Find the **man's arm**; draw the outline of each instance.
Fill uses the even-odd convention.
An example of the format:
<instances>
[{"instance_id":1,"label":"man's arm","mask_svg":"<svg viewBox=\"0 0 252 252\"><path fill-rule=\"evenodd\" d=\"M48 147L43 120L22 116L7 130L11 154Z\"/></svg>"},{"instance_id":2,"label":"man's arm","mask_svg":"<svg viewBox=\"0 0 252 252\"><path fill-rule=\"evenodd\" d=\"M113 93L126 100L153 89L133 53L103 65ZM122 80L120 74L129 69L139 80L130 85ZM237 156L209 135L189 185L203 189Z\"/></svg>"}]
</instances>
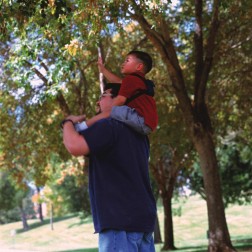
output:
<instances>
[{"instance_id":1,"label":"man's arm","mask_svg":"<svg viewBox=\"0 0 252 252\"><path fill-rule=\"evenodd\" d=\"M99 72L103 74L107 80L111 83L121 83L122 81L122 79L108 70L109 69L106 69L102 61L102 59L100 56L98 59L98 66Z\"/></svg>"},{"instance_id":2,"label":"man's arm","mask_svg":"<svg viewBox=\"0 0 252 252\"><path fill-rule=\"evenodd\" d=\"M68 152L74 156L80 156L89 154L90 151L86 141L84 137L77 132L74 127L74 123L76 123L73 116L69 116L66 120L68 120L64 123L63 128L63 142Z\"/></svg>"}]
</instances>

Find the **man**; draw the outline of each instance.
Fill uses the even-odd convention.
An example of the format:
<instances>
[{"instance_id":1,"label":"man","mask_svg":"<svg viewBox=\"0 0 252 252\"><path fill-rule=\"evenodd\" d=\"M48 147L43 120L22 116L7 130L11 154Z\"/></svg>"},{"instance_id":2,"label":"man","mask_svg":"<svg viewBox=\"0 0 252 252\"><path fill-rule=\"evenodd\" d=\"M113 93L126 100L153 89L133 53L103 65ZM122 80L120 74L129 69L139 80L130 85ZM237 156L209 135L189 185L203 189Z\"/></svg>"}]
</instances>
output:
<instances>
[{"instance_id":1,"label":"man","mask_svg":"<svg viewBox=\"0 0 252 252\"><path fill-rule=\"evenodd\" d=\"M87 129L79 133L75 130L74 125L83 118L79 116L70 116L62 123L64 145L71 154L75 156L88 155L90 160L89 175L89 190L95 233L99 233L99 252L151 252L155 251L152 233L153 233L156 216L156 207L155 202L150 185L148 169L149 147L148 137L138 133L130 128L122 122L110 118L102 119ZM103 93L98 103L101 111L111 108L118 90L112 87Z\"/></svg>"}]
</instances>

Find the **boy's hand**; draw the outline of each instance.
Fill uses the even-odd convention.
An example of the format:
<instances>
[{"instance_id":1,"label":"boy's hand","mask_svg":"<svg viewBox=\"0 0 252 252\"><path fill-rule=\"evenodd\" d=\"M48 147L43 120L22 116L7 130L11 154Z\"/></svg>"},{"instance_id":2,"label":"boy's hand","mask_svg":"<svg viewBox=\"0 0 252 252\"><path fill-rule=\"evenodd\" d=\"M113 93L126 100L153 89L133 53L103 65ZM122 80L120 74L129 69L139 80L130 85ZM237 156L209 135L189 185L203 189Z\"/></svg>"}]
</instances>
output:
<instances>
[{"instance_id":1,"label":"boy's hand","mask_svg":"<svg viewBox=\"0 0 252 252\"><path fill-rule=\"evenodd\" d=\"M103 73L104 68L105 68L101 57L98 57L98 61L97 62L98 68L100 73Z\"/></svg>"}]
</instances>

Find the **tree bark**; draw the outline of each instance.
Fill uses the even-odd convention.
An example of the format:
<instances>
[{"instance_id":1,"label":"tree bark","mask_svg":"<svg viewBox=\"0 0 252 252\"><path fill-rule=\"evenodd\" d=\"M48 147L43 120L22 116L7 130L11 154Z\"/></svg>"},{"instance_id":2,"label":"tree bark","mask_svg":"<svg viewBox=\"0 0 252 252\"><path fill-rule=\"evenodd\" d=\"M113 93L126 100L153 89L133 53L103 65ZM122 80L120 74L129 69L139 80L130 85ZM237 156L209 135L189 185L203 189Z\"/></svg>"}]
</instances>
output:
<instances>
[{"instance_id":1,"label":"tree bark","mask_svg":"<svg viewBox=\"0 0 252 252\"><path fill-rule=\"evenodd\" d=\"M154 176L156 181L157 181L159 191L162 199L164 210L164 244L162 250L166 250L170 249L171 250L176 249L174 243L173 225L172 208L172 198L175 184L179 169L178 167L174 166L174 161L167 157L161 157L154 167L152 164L151 168ZM172 158L174 159L174 155Z\"/></svg>"},{"instance_id":2,"label":"tree bark","mask_svg":"<svg viewBox=\"0 0 252 252\"><path fill-rule=\"evenodd\" d=\"M25 210L24 211L23 206L20 206L21 216L23 227L24 230L28 230L29 228L27 221Z\"/></svg>"},{"instance_id":3,"label":"tree bark","mask_svg":"<svg viewBox=\"0 0 252 252\"><path fill-rule=\"evenodd\" d=\"M157 214L156 221L154 231L154 242L155 244L162 243L162 240L161 235L159 222L158 217L158 216Z\"/></svg>"},{"instance_id":4,"label":"tree bark","mask_svg":"<svg viewBox=\"0 0 252 252\"><path fill-rule=\"evenodd\" d=\"M38 211L40 222L43 223L43 218L42 205L40 202L38 205Z\"/></svg>"},{"instance_id":5,"label":"tree bark","mask_svg":"<svg viewBox=\"0 0 252 252\"><path fill-rule=\"evenodd\" d=\"M40 222L43 223L43 219L42 204L40 203L38 203L38 211ZM39 195L39 199L40 197L40 188L38 187L36 187L38 195Z\"/></svg>"},{"instance_id":6,"label":"tree bark","mask_svg":"<svg viewBox=\"0 0 252 252\"><path fill-rule=\"evenodd\" d=\"M172 210L172 196L166 195L167 196L163 198L164 214L164 228L165 226L164 233L164 244L162 250L175 250L174 241L173 227Z\"/></svg>"},{"instance_id":7,"label":"tree bark","mask_svg":"<svg viewBox=\"0 0 252 252\"><path fill-rule=\"evenodd\" d=\"M206 195L207 208L209 224L209 239L208 252L221 252L236 251L232 245L226 221L224 206L222 198L222 194L220 178L217 167L218 167L216 155L214 145L211 134L210 134L202 129L201 130L200 134L195 132L193 139L194 144L197 151L199 155L201 169L202 169L204 184Z\"/></svg>"},{"instance_id":8,"label":"tree bark","mask_svg":"<svg viewBox=\"0 0 252 252\"><path fill-rule=\"evenodd\" d=\"M50 206L50 222L51 230L54 230L53 221L53 204L51 201Z\"/></svg>"}]
</instances>

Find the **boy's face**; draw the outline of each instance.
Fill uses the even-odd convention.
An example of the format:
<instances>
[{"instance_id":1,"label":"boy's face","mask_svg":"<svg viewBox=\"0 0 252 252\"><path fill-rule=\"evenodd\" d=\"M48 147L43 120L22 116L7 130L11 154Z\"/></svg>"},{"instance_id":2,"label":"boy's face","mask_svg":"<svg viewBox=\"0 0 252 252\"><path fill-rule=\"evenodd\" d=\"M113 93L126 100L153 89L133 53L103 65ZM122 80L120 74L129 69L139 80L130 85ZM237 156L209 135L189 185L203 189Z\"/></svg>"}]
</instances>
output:
<instances>
[{"instance_id":1,"label":"boy's face","mask_svg":"<svg viewBox=\"0 0 252 252\"><path fill-rule=\"evenodd\" d=\"M143 62L133 55L127 55L126 59L125 60L121 66L121 73L126 75L129 74L136 72L142 72L144 67Z\"/></svg>"}]
</instances>

